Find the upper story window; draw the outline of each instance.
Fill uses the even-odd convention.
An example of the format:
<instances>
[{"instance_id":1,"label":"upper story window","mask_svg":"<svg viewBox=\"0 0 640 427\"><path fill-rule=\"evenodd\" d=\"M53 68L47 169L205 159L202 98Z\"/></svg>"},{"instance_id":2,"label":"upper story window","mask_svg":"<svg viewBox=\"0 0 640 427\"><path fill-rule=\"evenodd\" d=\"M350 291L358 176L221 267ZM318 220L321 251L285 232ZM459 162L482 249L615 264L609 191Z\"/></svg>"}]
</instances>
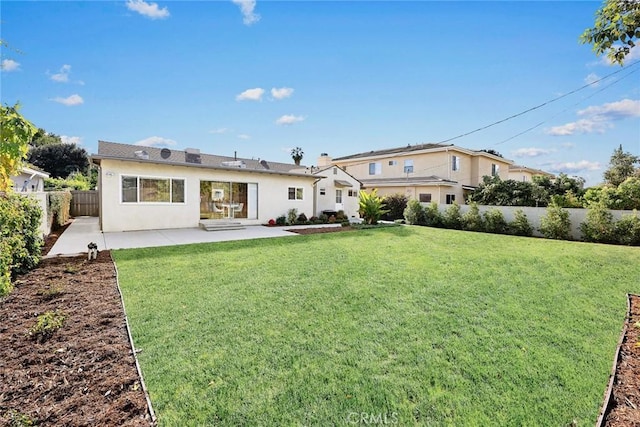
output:
<instances>
[{"instance_id":1,"label":"upper story window","mask_svg":"<svg viewBox=\"0 0 640 427\"><path fill-rule=\"evenodd\" d=\"M452 204L454 203L456 199L455 194L446 194L446 204Z\"/></svg>"},{"instance_id":2,"label":"upper story window","mask_svg":"<svg viewBox=\"0 0 640 427\"><path fill-rule=\"evenodd\" d=\"M495 164L492 164L491 173L492 176L496 176L499 175L499 165Z\"/></svg>"},{"instance_id":3,"label":"upper story window","mask_svg":"<svg viewBox=\"0 0 640 427\"><path fill-rule=\"evenodd\" d=\"M381 173L381 163L377 162L375 163L369 163L369 175L380 175Z\"/></svg>"},{"instance_id":4,"label":"upper story window","mask_svg":"<svg viewBox=\"0 0 640 427\"><path fill-rule=\"evenodd\" d=\"M404 161L404 173L413 173L414 169L413 159L409 159Z\"/></svg>"},{"instance_id":5,"label":"upper story window","mask_svg":"<svg viewBox=\"0 0 640 427\"><path fill-rule=\"evenodd\" d=\"M338 170L337 167L334 167L333 170L333 174L336 175L338 174Z\"/></svg>"},{"instance_id":6,"label":"upper story window","mask_svg":"<svg viewBox=\"0 0 640 427\"><path fill-rule=\"evenodd\" d=\"M288 190L288 199L291 200L303 200L303 188L299 187L289 187Z\"/></svg>"},{"instance_id":7,"label":"upper story window","mask_svg":"<svg viewBox=\"0 0 640 427\"><path fill-rule=\"evenodd\" d=\"M185 203L185 180L174 178L154 178L135 176L121 176L121 194L123 203Z\"/></svg>"},{"instance_id":8,"label":"upper story window","mask_svg":"<svg viewBox=\"0 0 640 427\"><path fill-rule=\"evenodd\" d=\"M388 163L389 166L393 166L397 165L397 161L395 160L390 160Z\"/></svg>"},{"instance_id":9,"label":"upper story window","mask_svg":"<svg viewBox=\"0 0 640 427\"><path fill-rule=\"evenodd\" d=\"M452 161L451 165L452 167L452 171L459 171L460 169L460 157L458 156L452 156Z\"/></svg>"}]
</instances>

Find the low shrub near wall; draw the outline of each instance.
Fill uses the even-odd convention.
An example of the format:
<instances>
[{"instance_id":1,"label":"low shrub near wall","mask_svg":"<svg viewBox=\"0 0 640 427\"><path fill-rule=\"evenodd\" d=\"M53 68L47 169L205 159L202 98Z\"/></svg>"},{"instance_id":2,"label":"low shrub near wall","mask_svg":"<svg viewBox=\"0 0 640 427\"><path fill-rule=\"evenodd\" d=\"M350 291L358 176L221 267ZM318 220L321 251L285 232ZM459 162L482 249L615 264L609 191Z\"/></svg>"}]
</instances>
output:
<instances>
[{"instance_id":1,"label":"low shrub near wall","mask_svg":"<svg viewBox=\"0 0 640 427\"><path fill-rule=\"evenodd\" d=\"M0 195L0 296L8 294L12 289L11 279L17 274L26 272L36 266L40 259L43 241L39 229L42 212L37 200L11 193Z\"/></svg>"}]
</instances>

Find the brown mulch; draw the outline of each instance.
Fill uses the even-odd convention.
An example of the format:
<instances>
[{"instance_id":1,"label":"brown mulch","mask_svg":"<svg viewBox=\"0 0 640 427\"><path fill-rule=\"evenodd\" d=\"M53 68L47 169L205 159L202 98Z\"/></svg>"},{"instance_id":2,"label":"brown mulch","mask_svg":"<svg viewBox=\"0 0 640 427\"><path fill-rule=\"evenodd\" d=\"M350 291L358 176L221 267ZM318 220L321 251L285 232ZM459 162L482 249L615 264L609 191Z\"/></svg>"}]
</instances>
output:
<instances>
[{"instance_id":1,"label":"brown mulch","mask_svg":"<svg viewBox=\"0 0 640 427\"><path fill-rule=\"evenodd\" d=\"M605 417L603 425L609 427L623 427L640 426L640 297L631 294L631 308L625 335L620 349L612 391L609 410Z\"/></svg>"},{"instance_id":2,"label":"brown mulch","mask_svg":"<svg viewBox=\"0 0 640 427\"><path fill-rule=\"evenodd\" d=\"M14 292L0 301L0 407L0 425L79 426L117 425L122 426L148 426L152 424L128 338L122 305L116 283L114 264L108 251L101 251L97 260L89 262L85 257L60 257L43 259L37 268L16 280ZM40 314L57 310L65 316L62 326L48 337L36 339L28 334Z\"/></svg>"}]
</instances>

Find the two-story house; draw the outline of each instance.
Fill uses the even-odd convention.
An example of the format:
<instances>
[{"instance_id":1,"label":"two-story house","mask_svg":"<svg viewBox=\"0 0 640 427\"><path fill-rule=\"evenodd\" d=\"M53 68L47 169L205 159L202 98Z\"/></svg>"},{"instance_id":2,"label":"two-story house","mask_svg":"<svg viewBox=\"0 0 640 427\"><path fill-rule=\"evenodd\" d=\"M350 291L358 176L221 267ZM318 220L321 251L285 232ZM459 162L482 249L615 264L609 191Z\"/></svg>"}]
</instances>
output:
<instances>
[{"instance_id":1,"label":"two-story house","mask_svg":"<svg viewBox=\"0 0 640 427\"><path fill-rule=\"evenodd\" d=\"M512 161L484 151L471 150L453 145L437 144L417 144L402 147L364 152L333 159L324 153L319 157L318 166L322 168L332 165L337 165L362 183L363 188L370 190L377 189L379 195L404 194L411 199L416 199L423 203L433 202L450 204L454 202L464 203L465 196L482 182L482 177L487 175L492 176L498 175L503 180L509 179L509 166L514 165Z\"/></svg>"},{"instance_id":2,"label":"two-story house","mask_svg":"<svg viewBox=\"0 0 640 427\"><path fill-rule=\"evenodd\" d=\"M518 165L510 165L509 170L508 179L525 182L532 182L534 176L546 176L553 180L555 179L555 175L541 170L524 166Z\"/></svg>"}]
</instances>

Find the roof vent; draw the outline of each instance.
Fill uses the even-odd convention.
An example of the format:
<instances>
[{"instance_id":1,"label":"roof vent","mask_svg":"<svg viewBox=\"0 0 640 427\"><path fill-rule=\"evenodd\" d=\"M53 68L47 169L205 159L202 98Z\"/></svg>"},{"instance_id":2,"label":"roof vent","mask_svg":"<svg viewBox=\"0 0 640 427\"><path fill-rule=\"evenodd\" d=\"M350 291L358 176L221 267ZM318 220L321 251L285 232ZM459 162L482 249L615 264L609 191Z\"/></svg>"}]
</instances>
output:
<instances>
[{"instance_id":1,"label":"roof vent","mask_svg":"<svg viewBox=\"0 0 640 427\"><path fill-rule=\"evenodd\" d=\"M171 155L171 151L167 148L163 148L160 152L160 155L162 159L168 159Z\"/></svg>"},{"instance_id":2,"label":"roof vent","mask_svg":"<svg viewBox=\"0 0 640 427\"><path fill-rule=\"evenodd\" d=\"M185 151L185 161L188 163L201 164L201 160L200 149L188 148Z\"/></svg>"},{"instance_id":3,"label":"roof vent","mask_svg":"<svg viewBox=\"0 0 640 427\"><path fill-rule=\"evenodd\" d=\"M246 165L244 161L240 160L236 160L232 161L223 161L221 164L226 167L246 168Z\"/></svg>"},{"instance_id":4,"label":"roof vent","mask_svg":"<svg viewBox=\"0 0 640 427\"><path fill-rule=\"evenodd\" d=\"M260 164L264 169L269 170L270 168L268 164L265 160L261 160L260 163Z\"/></svg>"},{"instance_id":5,"label":"roof vent","mask_svg":"<svg viewBox=\"0 0 640 427\"><path fill-rule=\"evenodd\" d=\"M134 152L135 157L139 159L148 160L149 158L149 154L147 151L143 150L139 150Z\"/></svg>"}]
</instances>

